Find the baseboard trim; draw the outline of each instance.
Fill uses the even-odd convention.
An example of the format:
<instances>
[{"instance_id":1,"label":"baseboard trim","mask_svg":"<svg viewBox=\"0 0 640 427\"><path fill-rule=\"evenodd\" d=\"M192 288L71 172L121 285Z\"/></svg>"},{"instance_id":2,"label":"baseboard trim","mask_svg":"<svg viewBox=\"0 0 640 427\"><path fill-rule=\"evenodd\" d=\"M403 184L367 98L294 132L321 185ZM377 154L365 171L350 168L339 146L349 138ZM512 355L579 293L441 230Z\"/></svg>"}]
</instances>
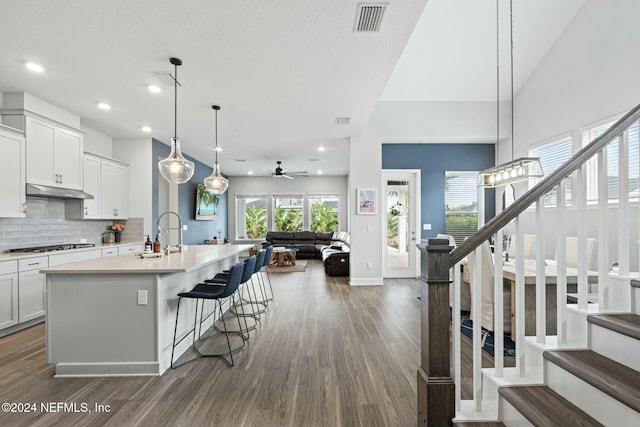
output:
<instances>
[{"instance_id":1,"label":"baseboard trim","mask_svg":"<svg viewBox=\"0 0 640 427\"><path fill-rule=\"evenodd\" d=\"M382 278L350 278L349 283L352 286L380 286L384 284Z\"/></svg>"}]
</instances>

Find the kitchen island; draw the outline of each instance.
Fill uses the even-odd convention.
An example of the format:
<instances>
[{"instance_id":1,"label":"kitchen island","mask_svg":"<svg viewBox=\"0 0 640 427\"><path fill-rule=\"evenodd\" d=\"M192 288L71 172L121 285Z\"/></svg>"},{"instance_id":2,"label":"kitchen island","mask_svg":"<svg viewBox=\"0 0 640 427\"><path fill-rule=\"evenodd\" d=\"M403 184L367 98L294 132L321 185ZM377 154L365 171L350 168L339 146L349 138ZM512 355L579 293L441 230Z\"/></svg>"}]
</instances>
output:
<instances>
[{"instance_id":1,"label":"kitchen island","mask_svg":"<svg viewBox=\"0 0 640 427\"><path fill-rule=\"evenodd\" d=\"M139 255L115 257L58 266L41 270L46 276L46 319L47 361L56 365L56 376L94 376L161 375L170 365L177 301L177 293L189 290L195 285L238 262L240 254L247 251L253 245L196 245L181 253L174 253L158 258L141 259ZM193 325L195 303L181 306L177 336L182 337ZM176 350L176 358L190 346L192 339L185 339ZM205 305L205 313L213 310L213 303ZM208 324L213 322L213 315Z\"/></svg>"}]
</instances>

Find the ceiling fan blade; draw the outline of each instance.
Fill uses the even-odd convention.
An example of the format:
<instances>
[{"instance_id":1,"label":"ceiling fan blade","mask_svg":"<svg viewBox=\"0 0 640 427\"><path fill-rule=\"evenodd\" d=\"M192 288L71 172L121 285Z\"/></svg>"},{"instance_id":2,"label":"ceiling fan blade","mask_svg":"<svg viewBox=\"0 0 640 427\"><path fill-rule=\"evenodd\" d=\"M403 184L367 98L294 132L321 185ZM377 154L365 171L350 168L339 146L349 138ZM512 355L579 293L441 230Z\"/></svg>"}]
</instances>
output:
<instances>
[{"instance_id":1,"label":"ceiling fan blade","mask_svg":"<svg viewBox=\"0 0 640 427\"><path fill-rule=\"evenodd\" d=\"M281 174L283 175L279 175L282 177L288 179L294 179L293 177L286 174Z\"/></svg>"}]
</instances>

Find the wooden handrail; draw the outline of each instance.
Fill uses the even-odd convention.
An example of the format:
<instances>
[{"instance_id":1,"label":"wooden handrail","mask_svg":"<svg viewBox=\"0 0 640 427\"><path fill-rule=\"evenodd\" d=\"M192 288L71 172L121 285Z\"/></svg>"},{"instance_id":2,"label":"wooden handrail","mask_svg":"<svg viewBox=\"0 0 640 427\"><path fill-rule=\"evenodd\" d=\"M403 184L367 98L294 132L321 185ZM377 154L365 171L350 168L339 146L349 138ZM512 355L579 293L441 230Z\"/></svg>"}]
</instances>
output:
<instances>
[{"instance_id":1,"label":"wooden handrail","mask_svg":"<svg viewBox=\"0 0 640 427\"><path fill-rule=\"evenodd\" d=\"M449 260L449 269L459 262L492 235L500 230L524 211L533 203L542 197L575 171L600 151L613 139L617 137L640 118L640 104L631 110L600 136L579 151L553 173L546 177L521 197L516 200L510 207L498 214L451 252Z\"/></svg>"}]
</instances>

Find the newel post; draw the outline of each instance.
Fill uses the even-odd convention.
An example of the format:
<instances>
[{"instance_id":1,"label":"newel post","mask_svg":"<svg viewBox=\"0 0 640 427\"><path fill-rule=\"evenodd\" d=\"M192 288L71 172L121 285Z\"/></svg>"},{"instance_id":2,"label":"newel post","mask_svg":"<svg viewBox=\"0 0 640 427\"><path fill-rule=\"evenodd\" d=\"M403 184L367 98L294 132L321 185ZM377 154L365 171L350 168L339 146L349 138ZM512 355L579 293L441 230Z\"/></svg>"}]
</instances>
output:
<instances>
[{"instance_id":1,"label":"newel post","mask_svg":"<svg viewBox=\"0 0 640 427\"><path fill-rule=\"evenodd\" d=\"M422 263L421 279L427 281L422 283L421 300L421 364L417 372L418 388L417 426L450 426L455 415L455 387L450 370L450 353L451 349L450 338L449 311L449 253L452 249L447 239L429 239L427 245L418 245L421 251Z\"/></svg>"}]
</instances>

